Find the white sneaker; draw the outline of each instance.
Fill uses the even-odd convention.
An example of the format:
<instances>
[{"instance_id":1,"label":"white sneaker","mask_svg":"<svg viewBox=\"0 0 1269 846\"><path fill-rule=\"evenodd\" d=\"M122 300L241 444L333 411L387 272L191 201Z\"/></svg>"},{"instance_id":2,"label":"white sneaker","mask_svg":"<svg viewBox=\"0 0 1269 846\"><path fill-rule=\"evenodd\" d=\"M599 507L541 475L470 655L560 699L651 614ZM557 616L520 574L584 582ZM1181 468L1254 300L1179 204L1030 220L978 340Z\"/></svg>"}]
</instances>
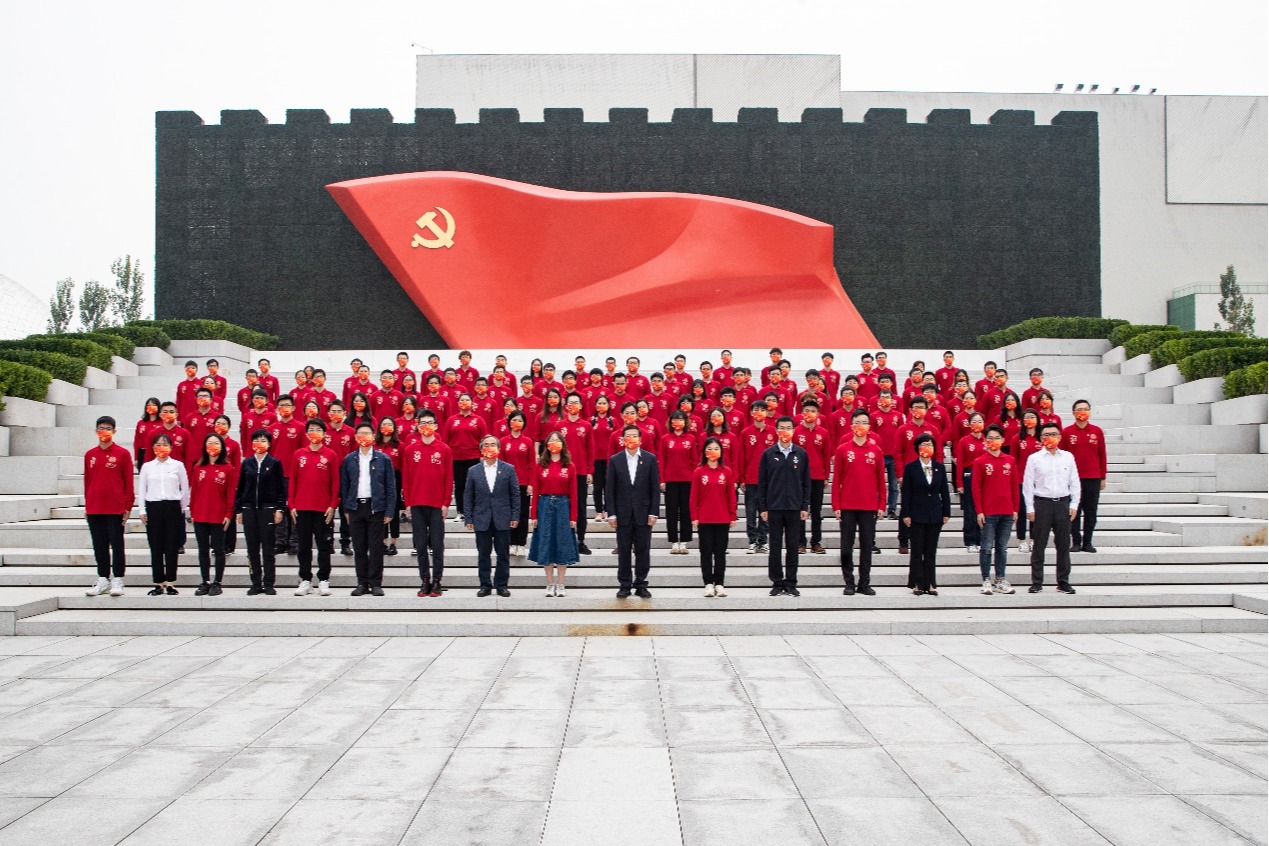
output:
<instances>
[{"instance_id":1,"label":"white sneaker","mask_svg":"<svg viewBox=\"0 0 1269 846\"><path fill-rule=\"evenodd\" d=\"M125 592L122 578L114 578L110 580L109 594L114 597L123 596Z\"/></svg>"},{"instance_id":2,"label":"white sneaker","mask_svg":"<svg viewBox=\"0 0 1269 846\"><path fill-rule=\"evenodd\" d=\"M566 594L565 584L560 583L555 586L555 597L564 597Z\"/></svg>"},{"instance_id":3,"label":"white sneaker","mask_svg":"<svg viewBox=\"0 0 1269 846\"><path fill-rule=\"evenodd\" d=\"M94 596L106 594L110 587L110 583L108 579L104 578L98 578L97 582L86 590L86 596Z\"/></svg>"},{"instance_id":4,"label":"white sneaker","mask_svg":"<svg viewBox=\"0 0 1269 846\"><path fill-rule=\"evenodd\" d=\"M1016 592L1012 585L1005 579L1001 579L994 584L994 592L1002 594L1013 594Z\"/></svg>"},{"instance_id":5,"label":"white sneaker","mask_svg":"<svg viewBox=\"0 0 1269 846\"><path fill-rule=\"evenodd\" d=\"M971 553L975 552L975 547L971 545L967 545L964 550L968 553Z\"/></svg>"},{"instance_id":6,"label":"white sneaker","mask_svg":"<svg viewBox=\"0 0 1269 846\"><path fill-rule=\"evenodd\" d=\"M757 553L758 543L750 543L745 553L751 555Z\"/></svg>"},{"instance_id":7,"label":"white sneaker","mask_svg":"<svg viewBox=\"0 0 1269 846\"><path fill-rule=\"evenodd\" d=\"M980 553L981 551L981 546L979 545L974 545L972 548L972 552L976 553Z\"/></svg>"},{"instance_id":8,"label":"white sneaker","mask_svg":"<svg viewBox=\"0 0 1269 846\"><path fill-rule=\"evenodd\" d=\"M714 597L725 597L727 594L723 585L719 584L714 586Z\"/></svg>"},{"instance_id":9,"label":"white sneaker","mask_svg":"<svg viewBox=\"0 0 1269 846\"><path fill-rule=\"evenodd\" d=\"M715 597L715 586L712 584L706 584L704 587L704 597Z\"/></svg>"},{"instance_id":10,"label":"white sneaker","mask_svg":"<svg viewBox=\"0 0 1269 846\"><path fill-rule=\"evenodd\" d=\"M1028 540L1022 540L1019 544L1018 550L1022 553L1026 553L1031 551L1032 547L1032 542Z\"/></svg>"},{"instance_id":11,"label":"white sneaker","mask_svg":"<svg viewBox=\"0 0 1269 846\"><path fill-rule=\"evenodd\" d=\"M982 584L981 593L985 595L990 595L994 592L993 587L991 580L984 580Z\"/></svg>"},{"instance_id":12,"label":"white sneaker","mask_svg":"<svg viewBox=\"0 0 1269 846\"><path fill-rule=\"evenodd\" d=\"M320 581L318 589L319 595L324 596L329 596L331 593L329 581Z\"/></svg>"},{"instance_id":13,"label":"white sneaker","mask_svg":"<svg viewBox=\"0 0 1269 846\"><path fill-rule=\"evenodd\" d=\"M548 583L545 588L545 597L551 597L555 596L555 585L552 583Z\"/></svg>"},{"instance_id":14,"label":"white sneaker","mask_svg":"<svg viewBox=\"0 0 1269 846\"><path fill-rule=\"evenodd\" d=\"M299 596L304 596L309 594L311 590L311 583L306 580L301 580L295 590L294 595Z\"/></svg>"}]
</instances>

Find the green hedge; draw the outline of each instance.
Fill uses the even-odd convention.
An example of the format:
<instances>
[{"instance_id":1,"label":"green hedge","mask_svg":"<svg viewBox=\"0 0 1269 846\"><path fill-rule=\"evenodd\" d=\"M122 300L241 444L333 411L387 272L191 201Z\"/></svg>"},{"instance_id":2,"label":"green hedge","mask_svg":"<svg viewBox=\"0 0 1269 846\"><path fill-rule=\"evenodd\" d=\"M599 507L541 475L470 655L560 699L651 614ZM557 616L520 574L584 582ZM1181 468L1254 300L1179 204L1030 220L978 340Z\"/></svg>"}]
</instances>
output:
<instances>
[{"instance_id":1,"label":"green hedge","mask_svg":"<svg viewBox=\"0 0 1269 846\"><path fill-rule=\"evenodd\" d=\"M127 325L154 327L161 329L172 339L187 340L223 340L240 344L255 350L275 350L279 342L278 336L252 330L223 321L198 319L200 320L172 320L138 321Z\"/></svg>"},{"instance_id":2,"label":"green hedge","mask_svg":"<svg viewBox=\"0 0 1269 846\"><path fill-rule=\"evenodd\" d=\"M1201 351L1225 347L1259 347L1266 350L1266 339L1242 336L1225 338L1178 338L1164 342L1151 353L1153 370L1177 363L1188 356Z\"/></svg>"},{"instance_id":3,"label":"green hedge","mask_svg":"<svg viewBox=\"0 0 1269 846\"><path fill-rule=\"evenodd\" d=\"M131 341L135 346L154 347L166 350L171 342L170 336L158 327L130 324L119 327L111 327L100 330L101 333L116 335Z\"/></svg>"},{"instance_id":4,"label":"green hedge","mask_svg":"<svg viewBox=\"0 0 1269 846\"><path fill-rule=\"evenodd\" d=\"M111 358L113 350L94 341L77 338L69 338L61 336L38 336L20 340L0 341L0 349L17 350L35 350L60 353L84 360L88 365L108 372L112 364Z\"/></svg>"},{"instance_id":5,"label":"green hedge","mask_svg":"<svg viewBox=\"0 0 1269 846\"><path fill-rule=\"evenodd\" d=\"M84 360L59 353L33 350L0 350L0 360L19 363L35 367L50 373L52 377L76 385L82 385L86 374L87 364Z\"/></svg>"},{"instance_id":6,"label":"green hedge","mask_svg":"<svg viewBox=\"0 0 1269 846\"><path fill-rule=\"evenodd\" d=\"M49 386L53 377L47 371L18 362L0 361L0 395L27 399L42 402L46 399ZM4 405L0 403L0 411Z\"/></svg>"},{"instance_id":7,"label":"green hedge","mask_svg":"<svg viewBox=\"0 0 1269 846\"><path fill-rule=\"evenodd\" d=\"M66 333L55 335L37 335L27 336L31 339L56 338L65 338L91 341L111 350L112 354L129 360L135 352L135 344L129 340L116 334L98 331L96 332Z\"/></svg>"},{"instance_id":8,"label":"green hedge","mask_svg":"<svg viewBox=\"0 0 1269 846\"><path fill-rule=\"evenodd\" d=\"M1196 353L1178 362L1178 366L1187 381L1211 377L1224 376L1232 371L1266 361L1265 348L1241 346L1234 346L1207 350Z\"/></svg>"},{"instance_id":9,"label":"green hedge","mask_svg":"<svg viewBox=\"0 0 1269 846\"><path fill-rule=\"evenodd\" d=\"M1119 319L1084 317L1044 317L1031 319L978 337L979 348L996 348L1033 338L1084 339L1107 338L1112 330L1129 322Z\"/></svg>"},{"instance_id":10,"label":"green hedge","mask_svg":"<svg viewBox=\"0 0 1269 846\"><path fill-rule=\"evenodd\" d=\"M1244 337L1238 333L1222 330L1203 330L1179 332L1172 330L1155 330L1140 334L1130 340L1124 345L1126 356L1130 358L1152 352L1164 343L1179 339Z\"/></svg>"},{"instance_id":11,"label":"green hedge","mask_svg":"<svg viewBox=\"0 0 1269 846\"><path fill-rule=\"evenodd\" d=\"M1109 334L1108 339L1113 346L1123 346L1131 339L1146 332L1158 331L1165 332L1179 332L1180 328L1173 325L1143 324L1126 324L1115 328Z\"/></svg>"},{"instance_id":12,"label":"green hedge","mask_svg":"<svg viewBox=\"0 0 1269 846\"><path fill-rule=\"evenodd\" d=\"M1252 365L1231 371L1226 375L1224 385L1224 394L1227 399L1250 395L1265 394L1267 390L1266 382L1269 375L1269 361L1261 361Z\"/></svg>"}]
</instances>

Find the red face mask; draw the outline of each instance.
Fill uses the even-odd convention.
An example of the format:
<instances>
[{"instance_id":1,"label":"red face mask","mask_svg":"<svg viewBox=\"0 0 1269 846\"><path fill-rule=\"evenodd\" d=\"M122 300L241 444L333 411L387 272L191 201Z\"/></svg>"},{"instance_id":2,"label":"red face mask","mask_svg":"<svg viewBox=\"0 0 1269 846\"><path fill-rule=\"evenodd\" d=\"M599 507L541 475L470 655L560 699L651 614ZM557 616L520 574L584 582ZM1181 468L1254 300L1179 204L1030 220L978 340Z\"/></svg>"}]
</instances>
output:
<instances>
[{"instance_id":1,"label":"red face mask","mask_svg":"<svg viewBox=\"0 0 1269 846\"><path fill-rule=\"evenodd\" d=\"M721 451L717 445L711 445L705 449L705 455L707 460L716 461L720 459L721 455Z\"/></svg>"},{"instance_id":2,"label":"red face mask","mask_svg":"<svg viewBox=\"0 0 1269 846\"><path fill-rule=\"evenodd\" d=\"M914 408L912 411L912 415L914 420L919 423L919 422L923 421L926 415L926 410L922 408Z\"/></svg>"},{"instance_id":3,"label":"red face mask","mask_svg":"<svg viewBox=\"0 0 1269 846\"><path fill-rule=\"evenodd\" d=\"M96 433L100 443L105 443L111 441L113 437L113 431L106 431L98 430Z\"/></svg>"},{"instance_id":4,"label":"red face mask","mask_svg":"<svg viewBox=\"0 0 1269 846\"><path fill-rule=\"evenodd\" d=\"M262 455L268 451L269 447L269 443L263 440L253 441L252 444L253 452L257 455Z\"/></svg>"},{"instance_id":5,"label":"red face mask","mask_svg":"<svg viewBox=\"0 0 1269 846\"><path fill-rule=\"evenodd\" d=\"M852 425L852 431L856 437L861 438L866 437L870 430L870 425L863 423L857 423Z\"/></svg>"},{"instance_id":6,"label":"red face mask","mask_svg":"<svg viewBox=\"0 0 1269 846\"><path fill-rule=\"evenodd\" d=\"M1010 399L1005 401L1005 409L1016 410L1017 406L1017 401Z\"/></svg>"},{"instance_id":7,"label":"red face mask","mask_svg":"<svg viewBox=\"0 0 1269 846\"><path fill-rule=\"evenodd\" d=\"M315 430L307 433L307 438L311 444L319 444L323 442L324 438L324 432Z\"/></svg>"},{"instance_id":8,"label":"red face mask","mask_svg":"<svg viewBox=\"0 0 1269 846\"><path fill-rule=\"evenodd\" d=\"M1047 434L1042 436L1041 440L1043 445L1047 449L1056 449L1060 441L1060 436L1051 434Z\"/></svg>"},{"instance_id":9,"label":"red face mask","mask_svg":"<svg viewBox=\"0 0 1269 846\"><path fill-rule=\"evenodd\" d=\"M394 433L395 429L392 425L384 425L380 427L380 433L386 436L390 436Z\"/></svg>"},{"instance_id":10,"label":"red face mask","mask_svg":"<svg viewBox=\"0 0 1269 846\"><path fill-rule=\"evenodd\" d=\"M547 444L547 450L552 454L559 454L562 452L563 446L559 441L553 441Z\"/></svg>"},{"instance_id":11,"label":"red face mask","mask_svg":"<svg viewBox=\"0 0 1269 846\"><path fill-rule=\"evenodd\" d=\"M435 433L437 426L432 422L428 422L426 423L420 423L419 428L420 434L424 437L431 437Z\"/></svg>"},{"instance_id":12,"label":"red face mask","mask_svg":"<svg viewBox=\"0 0 1269 846\"><path fill-rule=\"evenodd\" d=\"M373 444L374 438L369 432L361 431L356 436L356 440L359 446L363 448L371 446Z\"/></svg>"},{"instance_id":13,"label":"red face mask","mask_svg":"<svg viewBox=\"0 0 1269 846\"><path fill-rule=\"evenodd\" d=\"M177 413L173 410L168 409L161 412L160 415L161 420L165 422L174 422Z\"/></svg>"},{"instance_id":14,"label":"red face mask","mask_svg":"<svg viewBox=\"0 0 1269 846\"><path fill-rule=\"evenodd\" d=\"M166 458L170 456L172 449L170 445L155 445L153 449L155 456L159 458Z\"/></svg>"},{"instance_id":15,"label":"red face mask","mask_svg":"<svg viewBox=\"0 0 1269 846\"><path fill-rule=\"evenodd\" d=\"M218 423L220 424L216 424L213 430L216 434L223 436L228 432L228 426L222 423Z\"/></svg>"},{"instance_id":16,"label":"red face mask","mask_svg":"<svg viewBox=\"0 0 1269 846\"><path fill-rule=\"evenodd\" d=\"M1041 385L1043 380L1043 376L1032 376L1030 379L1032 385L1037 387Z\"/></svg>"},{"instance_id":17,"label":"red face mask","mask_svg":"<svg viewBox=\"0 0 1269 846\"><path fill-rule=\"evenodd\" d=\"M1078 410L1073 412L1073 415L1076 421L1084 422L1090 419L1090 412L1087 410Z\"/></svg>"},{"instance_id":18,"label":"red face mask","mask_svg":"<svg viewBox=\"0 0 1269 846\"><path fill-rule=\"evenodd\" d=\"M929 459L934 455L934 450L932 446L928 444L923 444L919 447L918 452L919 456L924 459Z\"/></svg>"},{"instance_id":19,"label":"red face mask","mask_svg":"<svg viewBox=\"0 0 1269 846\"><path fill-rule=\"evenodd\" d=\"M641 442L640 437L630 436L623 437L623 442L626 449L631 450L638 448Z\"/></svg>"},{"instance_id":20,"label":"red face mask","mask_svg":"<svg viewBox=\"0 0 1269 846\"><path fill-rule=\"evenodd\" d=\"M220 444L214 442L206 445L205 450L210 457L214 458L220 455L222 450Z\"/></svg>"}]
</instances>

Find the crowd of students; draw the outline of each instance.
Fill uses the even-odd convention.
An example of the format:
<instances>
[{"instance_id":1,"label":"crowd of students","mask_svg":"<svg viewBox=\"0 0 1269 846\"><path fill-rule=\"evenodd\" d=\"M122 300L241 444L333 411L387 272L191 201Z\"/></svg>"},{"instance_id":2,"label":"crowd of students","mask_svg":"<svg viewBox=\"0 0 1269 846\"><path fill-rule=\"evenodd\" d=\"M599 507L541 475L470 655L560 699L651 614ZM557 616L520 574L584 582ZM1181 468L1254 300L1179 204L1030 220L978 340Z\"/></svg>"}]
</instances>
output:
<instances>
[{"instance_id":1,"label":"crowd of students","mask_svg":"<svg viewBox=\"0 0 1269 846\"><path fill-rule=\"evenodd\" d=\"M825 490L840 528L843 593L873 595L870 577L878 519L898 520L899 554L909 555L909 590L937 595L936 557L939 535L951 512L950 485L961 497L964 548L979 555L984 594L1016 592L1006 578L1006 551L1012 531L1031 558L1031 592L1042 590L1044 550L1052 533L1057 551L1057 588L1070 594L1070 551L1092 552L1099 494L1107 474L1105 439L1084 399L1072 404L1073 423L1064 427L1037 367L1021 395L1008 384L1009 374L989 360L976 381L946 352L938 370L915 361L903 381L888 367L886 352L862 355L858 372L842 374L827 351L819 367L796 372L777 347L757 377L724 349L717 367L707 360L692 374L682 354L646 376L636 356L588 369L582 355L564 372L538 358L518 380L499 355L487 376L473 368L467 350L448 368L435 353L417 374L404 351L376 380L360 358L336 394L321 368L305 367L286 390L262 358L233 398L214 358L204 373L190 360L171 400L148 399L135 429L133 454L113 442L116 422L107 416L97 420L98 443L84 457L86 513L99 575L88 595L124 593L123 528L137 502L150 546L154 595L173 595L188 519L192 522L202 577L196 595L217 595L241 525L250 565L251 594L275 595L277 555L297 556L299 594L329 595L336 517L342 554L355 556L356 594L382 595L383 556L396 555L402 519L410 521L422 596L441 597L449 511L477 537L480 595L508 595L509 557L524 557L544 568L547 596L564 596L566 569L591 552L586 544L587 502L618 530L618 594L646 596L650 537L664 503L670 554L687 554L696 535L706 596L724 596L728 540L743 495L748 554L767 554L772 595L797 595L798 556L822 553ZM236 439L225 406L233 402L239 419ZM637 504L623 517L616 507L629 499ZM134 495L133 463L141 472Z\"/></svg>"}]
</instances>

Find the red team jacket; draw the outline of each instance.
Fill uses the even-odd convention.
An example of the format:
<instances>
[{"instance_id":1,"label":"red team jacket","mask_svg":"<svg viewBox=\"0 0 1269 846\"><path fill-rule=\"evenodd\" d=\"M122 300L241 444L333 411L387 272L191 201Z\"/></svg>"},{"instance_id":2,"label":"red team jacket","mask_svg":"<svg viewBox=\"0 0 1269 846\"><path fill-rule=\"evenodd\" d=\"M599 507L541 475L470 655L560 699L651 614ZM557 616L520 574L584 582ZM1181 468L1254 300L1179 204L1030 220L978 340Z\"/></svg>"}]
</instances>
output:
<instances>
[{"instance_id":1,"label":"red team jacket","mask_svg":"<svg viewBox=\"0 0 1269 846\"><path fill-rule=\"evenodd\" d=\"M112 442L109 448L103 449L100 445L92 447L85 453L83 463L84 479L85 513L122 515L131 511L135 501L132 457L127 449Z\"/></svg>"}]
</instances>

